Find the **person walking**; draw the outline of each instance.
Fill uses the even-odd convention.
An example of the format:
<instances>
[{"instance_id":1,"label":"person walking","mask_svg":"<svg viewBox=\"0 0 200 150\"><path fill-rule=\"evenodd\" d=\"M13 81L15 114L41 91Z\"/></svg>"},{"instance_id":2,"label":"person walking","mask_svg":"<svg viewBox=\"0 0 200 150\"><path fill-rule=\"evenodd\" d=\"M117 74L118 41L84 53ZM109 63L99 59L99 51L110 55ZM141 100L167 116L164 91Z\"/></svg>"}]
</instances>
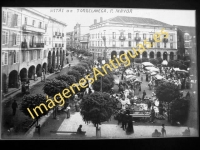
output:
<instances>
[{"instance_id":1,"label":"person walking","mask_svg":"<svg viewBox=\"0 0 200 150\"><path fill-rule=\"evenodd\" d=\"M123 130L126 130L126 126L127 124L126 119L126 115L124 111L122 114L122 126Z\"/></svg>"},{"instance_id":2,"label":"person walking","mask_svg":"<svg viewBox=\"0 0 200 150\"><path fill-rule=\"evenodd\" d=\"M14 100L12 104L12 106L13 113L12 113L14 117L16 113L16 111L17 107L18 109L18 103L17 105L16 100ZM13 98L12 99L13 101Z\"/></svg>"},{"instance_id":3,"label":"person walking","mask_svg":"<svg viewBox=\"0 0 200 150\"><path fill-rule=\"evenodd\" d=\"M130 113L129 111L127 118L127 121L128 125L126 129L126 134L130 134L134 133L133 123L132 120L132 115L131 117Z\"/></svg>"},{"instance_id":4,"label":"person walking","mask_svg":"<svg viewBox=\"0 0 200 150\"><path fill-rule=\"evenodd\" d=\"M164 124L162 124L162 130L161 128L162 137L165 137L166 136L166 132Z\"/></svg>"},{"instance_id":5,"label":"person walking","mask_svg":"<svg viewBox=\"0 0 200 150\"><path fill-rule=\"evenodd\" d=\"M68 105L67 110L67 118L70 118L70 105Z\"/></svg>"},{"instance_id":6,"label":"person walking","mask_svg":"<svg viewBox=\"0 0 200 150\"><path fill-rule=\"evenodd\" d=\"M142 100L144 100L144 99L146 95L145 89L143 92Z\"/></svg>"}]
</instances>

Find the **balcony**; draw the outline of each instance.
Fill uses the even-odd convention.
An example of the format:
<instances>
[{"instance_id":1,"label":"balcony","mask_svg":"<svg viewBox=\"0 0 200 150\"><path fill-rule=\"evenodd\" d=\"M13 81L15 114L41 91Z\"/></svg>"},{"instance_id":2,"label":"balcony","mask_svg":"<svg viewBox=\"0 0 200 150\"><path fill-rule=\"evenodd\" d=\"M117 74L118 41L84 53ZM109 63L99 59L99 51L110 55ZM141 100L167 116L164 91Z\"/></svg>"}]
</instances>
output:
<instances>
[{"instance_id":1,"label":"balcony","mask_svg":"<svg viewBox=\"0 0 200 150\"><path fill-rule=\"evenodd\" d=\"M36 47L39 48L44 48L44 43L36 43Z\"/></svg>"},{"instance_id":2,"label":"balcony","mask_svg":"<svg viewBox=\"0 0 200 150\"><path fill-rule=\"evenodd\" d=\"M135 41L141 41L141 37L135 37L135 39L134 37Z\"/></svg>"},{"instance_id":3,"label":"balcony","mask_svg":"<svg viewBox=\"0 0 200 150\"><path fill-rule=\"evenodd\" d=\"M106 40L106 36L102 36L102 39L105 41Z\"/></svg>"},{"instance_id":4,"label":"balcony","mask_svg":"<svg viewBox=\"0 0 200 150\"><path fill-rule=\"evenodd\" d=\"M119 36L119 40L121 41L125 41L126 37L124 36Z\"/></svg>"},{"instance_id":5,"label":"balcony","mask_svg":"<svg viewBox=\"0 0 200 150\"><path fill-rule=\"evenodd\" d=\"M36 27L29 25L23 25L22 29L24 33L25 32L34 32L45 33L45 29L43 28Z\"/></svg>"},{"instance_id":6,"label":"balcony","mask_svg":"<svg viewBox=\"0 0 200 150\"><path fill-rule=\"evenodd\" d=\"M22 42L21 44L21 48L25 49L34 48L44 48L44 43L37 43L29 44L26 42Z\"/></svg>"},{"instance_id":7,"label":"balcony","mask_svg":"<svg viewBox=\"0 0 200 150\"><path fill-rule=\"evenodd\" d=\"M149 42L155 42L154 38L149 38Z\"/></svg>"},{"instance_id":8,"label":"balcony","mask_svg":"<svg viewBox=\"0 0 200 150\"><path fill-rule=\"evenodd\" d=\"M27 42L22 42L21 44L21 48L28 48Z\"/></svg>"},{"instance_id":9,"label":"balcony","mask_svg":"<svg viewBox=\"0 0 200 150\"><path fill-rule=\"evenodd\" d=\"M168 39L164 38L163 37L163 42L166 43L168 42Z\"/></svg>"}]
</instances>

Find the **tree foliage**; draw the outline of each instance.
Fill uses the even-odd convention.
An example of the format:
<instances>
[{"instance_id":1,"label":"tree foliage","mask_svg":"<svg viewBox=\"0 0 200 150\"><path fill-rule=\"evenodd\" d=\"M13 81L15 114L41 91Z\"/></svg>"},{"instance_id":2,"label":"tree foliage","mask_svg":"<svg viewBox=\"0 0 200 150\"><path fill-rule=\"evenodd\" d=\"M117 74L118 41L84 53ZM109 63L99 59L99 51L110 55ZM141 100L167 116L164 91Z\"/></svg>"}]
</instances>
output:
<instances>
[{"instance_id":1,"label":"tree foliage","mask_svg":"<svg viewBox=\"0 0 200 150\"><path fill-rule=\"evenodd\" d=\"M79 62L81 63L77 64L77 66L82 66L86 69L88 70L89 69L89 65L85 62Z\"/></svg>"},{"instance_id":2,"label":"tree foliage","mask_svg":"<svg viewBox=\"0 0 200 150\"><path fill-rule=\"evenodd\" d=\"M142 62L149 62L149 58L144 58L146 57L142 58Z\"/></svg>"},{"instance_id":3,"label":"tree foliage","mask_svg":"<svg viewBox=\"0 0 200 150\"><path fill-rule=\"evenodd\" d=\"M179 98L180 94L178 87L174 84L169 82L162 82L156 89L156 95L159 101L168 102L168 103L177 98Z\"/></svg>"},{"instance_id":4,"label":"tree foliage","mask_svg":"<svg viewBox=\"0 0 200 150\"><path fill-rule=\"evenodd\" d=\"M57 80L61 80L65 81L68 85L71 85L76 82L76 80L74 76L73 75L63 74L56 77Z\"/></svg>"},{"instance_id":5,"label":"tree foliage","mask_svg":"<svg viewBox=\"0 0 200 150\"><path fill-rule=\"evenodd\" d=\"M142 59L140 58L134 58L136 64L137 63L142 63Z\"/></svg>"},{"instance_id":6,"label":"tree foliage","mask_svg":"<svg viewBox=\"0 0 200 150\"><path fill-rule=\"evenodd\" d=\"M45 93L49 96L53 97L54 95L59 93L63 91L63 89L67 88L69 85L63 80L52 79L50 80L46 80L46 81L43 88L44 93Z\"/></svg>"},{"instance_id":7,"label":"tree foliage","mask_svg":"<svg viewBox=\"0 0 200 150\"><path fill-rule=\"evenodd\" d=\"M179 122L182 124L184 124L187 120L188 119L189 107L190 101L186 99L182 98L183 99L177 99L173 101L172 102L170 106L170 110L172 123Z\"/></svg>"},{"instance_id":8,"label":"tree foliage","mask_svg":"<svg viewBox=\"0 0 200 150\"><path fill-rule=\"evenodd\" d=\"M150 59L150 63L154 64L156 66L158 64L158 60L156 59L152 59L154 58Z\"/></svg>"},{"instance_id":9,"label":"tree foliage","mask_svg":"<svg viewBox=\"0 0 200 150\"><path fill-rule=\"evenodd\" d=\"M80 105L81 111L82 112L80 112L83 117L83 120L86 122L91 122L94 124L100 124L101 122L108 121L112 115L117 106L116 105L116 101L114 98L110 98L110 95L106 93L105 93L96 92L89 95L85 95L82 100Z\"/></svg>"},{"instance_id":10,"label":"tree foliage","mask_svg":"<svg viewBox=\"0 0 200 150\"><path fill-rule=\"evenodd\" d=\"M27 116L31 117L30 114L27 109L28 107L31 110L37 106L38 106L43 103L43 104L47 105L46 102L46 97L44 95L40 94L33 95L29 94L31 95L25 95L22 99L20 110ZM43 107L41 107L41 108L43 112L42 114L40 111L37 111L37 112L39 116L36 116L34 112L33 115L37 120L42 116L47 114L49 110L47 110Z\"/></svg>"},{"instance_id":11,"label":"tree foliage","mask_svg":"<svg viewBox=\"0 0 200 150\"><path fill-rule=\"evenodd\" d=\"M158 64L161 64L163 60L163 59L159 57L157 58Z\"/></svg>"},{"instance_id":12,"label":"tree foliage","mask_svg":"<svg viewBox=\"0 0 200 150\"><path fill-rule=\"evenodd\" d=\"M69 75L71 75L75 77L76 82L80 82L79 81L81 77L81 73L80 75L79 71L73 69L71 70L70 70L66 73Z\"/></svg>"},{"instance_id":13,"label":"tree foliage","mask_svg":"<svg viewBox=\"0 0 200 150\"><path fill-rule=\"evenodd\" d=\"M86 73L86 68L83 66L75 65L77 66L73 66L72 68L73 70L77 70L82 76Z\"/></svg>"}]
</instances>

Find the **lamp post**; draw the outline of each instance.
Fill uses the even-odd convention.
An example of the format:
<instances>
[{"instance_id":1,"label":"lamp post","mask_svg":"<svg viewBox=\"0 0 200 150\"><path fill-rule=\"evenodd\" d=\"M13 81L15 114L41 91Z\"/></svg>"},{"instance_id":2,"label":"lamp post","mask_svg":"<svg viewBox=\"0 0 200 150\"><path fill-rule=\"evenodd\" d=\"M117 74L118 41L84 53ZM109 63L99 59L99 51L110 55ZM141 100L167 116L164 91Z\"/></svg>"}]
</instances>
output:
<instances>
[{"instance_id":1,"label":"lamp post","mask_svg":"<svg viewBox=\"0 0 200 150\"><path fill-rule=\"evenodd\" d=\"M100 65L99 63L99 67L100 69L103 64L104 65L105 64L105 60L102 60L101 62L101 66ZM100 91L102 94L102 75L101 78L101 87Z\"/></svg>"}]
</instances>

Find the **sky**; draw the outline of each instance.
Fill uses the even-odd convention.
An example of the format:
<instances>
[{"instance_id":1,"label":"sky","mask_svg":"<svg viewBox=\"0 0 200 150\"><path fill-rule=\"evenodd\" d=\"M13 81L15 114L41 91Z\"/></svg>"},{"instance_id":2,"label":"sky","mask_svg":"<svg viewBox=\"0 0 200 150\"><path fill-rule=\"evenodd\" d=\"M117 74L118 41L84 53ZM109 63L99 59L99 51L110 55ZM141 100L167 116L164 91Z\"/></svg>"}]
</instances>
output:
<instances>
[{"instance_id":1,"label":"sky","mask_svg":"<svg viewBox=\"0 0 200 150\"><path fill-rule=\"evenodd\" d=\"M67 28L66 31L68 32L73 31L73 29L76 24L77 23L81 24L82 28L85 29L85 33L89 31L87 27L91 25L94 23L94 19L97 19L97 22L99 22L101 16L104 20L117 16L127 16L134 17L151 18L168 24L173 25L190 26L195 27L196 22L195 21L195 10L189 10L157 9L139 9L121 8L123 9L115 8L92 8L70 7L33 7L33 9L38 11L46 15L48 15L67 24ZM122 10L124 12L118 12L118 10ZM100 10L100 12L95 12L93 11L98 11L96 10ZM90 11L91 12L86 12L86 11Z\"/></svg>"}]
</instances>

